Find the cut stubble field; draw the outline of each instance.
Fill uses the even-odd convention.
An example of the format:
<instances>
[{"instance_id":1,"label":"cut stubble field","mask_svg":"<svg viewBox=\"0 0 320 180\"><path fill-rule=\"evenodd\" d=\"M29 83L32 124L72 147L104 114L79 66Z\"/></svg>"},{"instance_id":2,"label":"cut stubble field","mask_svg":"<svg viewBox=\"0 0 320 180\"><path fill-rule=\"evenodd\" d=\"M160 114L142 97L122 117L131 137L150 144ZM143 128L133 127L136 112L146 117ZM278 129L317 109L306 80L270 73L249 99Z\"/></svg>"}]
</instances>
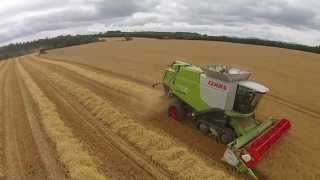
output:
<instances>
[{"instance_id":1,"label":"cut stubble field","mask_svg":"<svg viewBox=\"0 0 320 180\"><path fill-rule=\"evenodd\" d=\"M152 83L160 81L163 69L175 59L185 59L195 64L225 63L234 64L254 72L253 79L271 87L271 93L264 98L258 110L258 118L262 119L270 115L289 118L294 126L285 137L266 155L257 168L260 177L267 179L281 179L285 177L292 179L320 179L319 155L320 145L318 138L320 98L318 92L320 88L320 75L315 72L320 66L320 56L312 54L273 48L214 42L143 39L137 39L128 42L113 38L104 42L53 50L42 56L30 55L0 63L0 110L1 114L0 145L0 178L5 179L212 179L247 179L247 176L240 174L220 160L226 147L216 143L213 138L204 136L195 129L193 121L176 122L167 117L168 98L163 96L161 87L151 88ZM296 82L304 82L303 86Z\"/></svg>"},{"instance_id":2,"label":"cut stubble field","mask_svg":"<svg viewBox=\"0 0 320 180\"><path fill-rule=\"evenodd\" d=\"M318 73L320 65L320 56L315 54L269 47L247 45L218 42L171 40L160 40L136 38L128 42L117 39L108 39L104 42L49 51L42 59L67 62L85 69L100 73L109 78L104 78L104 82L85 73L63 65L68 71L64 70L66 74L73 72L86 77L87 88L91 88L112 101L117 108L144 122L146 126L156 127L174 137L191 148L204 154L218 162L223 153L224 147L197 132L192 123L186 122L181 124L171 121L166 116L167 99L162 98L161 88L151 89L152 84L160 81L163 70L174 60L184 60L199 65L218 63L225 63L253 71L252 79L270 87L271 91L263 100L258 108L258 118L263 119L269 116L284 117L291 120L293 127L288 134L266 156L258 167L258 172L264 177L272 179L279 179L283 176L294 179L299 179L303 178L316 179L320 177L319 166L320 162L319 157L320 142L318 140L320 120L320 74ZM90 84L92 80L97 81L104 85L105 92L93 89L94 84ZM55 64L50 68L62 69ZM118 83L119 79L128 83Z\"/></svg>"},{"instance_id":3,"label":"cut stubble field","mask_svg":"<svg viewBox=\"0 0 320 180\"><path fill-rule=\"evenodd\" d=\"M230 179L234 177L225 167L207 160L204 155L191 150L185 145L164 132L151 129L127 114L114 107L110 101L94 92L81 83L67 76L62 72L50 67L51 63L35 60L31 55L20 59L6 61L0 65L2 75L0 80L3 84L1 95L2 103L1 107L2 113L1 121L4 131L0 131L4 146L1 153L1 172L2 178L11 179L74 179L78 180L97 179L196 179ZM94 72L90 71L84 71L91 75L90 78L104 78ZM114 88L113 83L108 88ZM119 81L126 85L125 81ZM121 90L115 87L115 91ZM73 73L74 77L78 75Z\"/></svg>"}]
</instances>

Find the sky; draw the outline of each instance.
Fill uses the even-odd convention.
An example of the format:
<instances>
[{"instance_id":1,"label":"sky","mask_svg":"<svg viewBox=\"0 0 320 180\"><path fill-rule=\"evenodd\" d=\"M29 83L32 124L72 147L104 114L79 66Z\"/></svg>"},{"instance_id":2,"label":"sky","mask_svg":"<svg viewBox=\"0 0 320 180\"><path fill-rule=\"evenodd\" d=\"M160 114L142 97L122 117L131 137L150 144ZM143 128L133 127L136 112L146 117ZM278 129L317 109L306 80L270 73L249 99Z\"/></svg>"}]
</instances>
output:
<instances>
[{"instance_id":1,"label":"sky","mask_svg":"<svg viewBox=\"0 0 320 180\"><path fill-rule=\"evenodd\" d=\"M320 0L198 0L87 0L1 0L0 11L0 45L66 34L87 34L107 31L111 30L134 31L173 31L196 32L211 35L224 35L240 37L254 37L264 39L306 44L307 45L320 45Z\"/></svg>"}]
</instances>

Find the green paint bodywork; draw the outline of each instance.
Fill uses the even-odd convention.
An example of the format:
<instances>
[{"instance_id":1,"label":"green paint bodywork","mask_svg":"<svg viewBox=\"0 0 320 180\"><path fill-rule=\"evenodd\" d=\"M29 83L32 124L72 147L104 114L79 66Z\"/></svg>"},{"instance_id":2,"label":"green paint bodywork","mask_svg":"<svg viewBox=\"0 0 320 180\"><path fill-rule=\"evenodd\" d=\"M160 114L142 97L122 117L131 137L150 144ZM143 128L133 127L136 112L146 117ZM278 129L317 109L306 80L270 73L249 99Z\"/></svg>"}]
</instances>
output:
<instances>
[{"instance_id":1,"label":"green paint bodywork","mask_svg":"<svg viewBox=\"0 0 320 180\"><path fill-rule=\"evenodd\" d=\"M200 76L203 72L201 68L192 65L181 61L176 61L171 67L166 70L166 73L164 73L163 80L163 84L167 86L171 89L172 93L178 97L197 111L202 111L210 108L205 102L201 100L200 93Z\"/></svg>"},{"instance_id":2,"label":"green paint bodywork","mask_svg":"<svg viewBox=\"0 0 320 180\"><path fill-rule=\"evenodd\" d=\"M202 69L198 67L191 64L180 61L175 61L166 71L163 76L162 81L165 86L169 87L170 91L181 100L193 108L197 112L202 112L210 109L211 108L207 103L202 100L200 93L200 76L204 73ZM257 123L254 123L255 119L252 119L254 113L248 114L243 114L233 111L225 111L226 116L231 118L230 124L235 131L238 137L244 135L258 125ZM254 122L250 126L243 128L240 124L242 120L246 120L250 119Z\"/></svg>"},{"instance_id":3,"label":"green paint bodywork","mask_svg":"<svg viewBox=\"0 0 320 180\"><path fill-rule=\"evenodd\" d=\"M232 126L236 133L238 137L245 134L253 128L256 127L257 124L253 118L254 112L249 114L244 114L238 113L234 111L225 111L225 114L229 117L231 118L230 125ZM244 128L241 127L240 122L244 120L251 121L252 121L251 126L248 126Z\"/></svg>"},{"instance_id":4,"label":"green paint bodywork","mask_svg":"<svg viewBox=\"0 0 320 180\"><path fill-rule=\"evenodd\" d=\"M252 141L254 139L270 128L270 127L278 121L279 120L272 117L270 117L270 118L264 121L253 128L245 132L244 133L244 134L240 136L236 139L227 145L228 149L229 149L235 153L235 154L239 154L245 146L246 145ZM245 173L249 175L254 179L259 179L251 168L247 167L243 160L239 157L238 158L239 162L240 162L236 168L240 171L239 172ZM236 122L238 121L234 121L232 122Z\"/></svg>"},{"instance_id":5,"label":"green paint bodywork","mask_svg":"<svg viewBox=\"0 0 320 180\"><path fill-rule=\"evenodd\" d=\"M231 145L233 149L236 150L241 148L247 144L256 137L261 134L271 126L272 126L277 119L270 118L261 123L253 128L252 128L246 132L241 136L232 142L231 141L230 147Z\"/></svg>"}]
</instances>

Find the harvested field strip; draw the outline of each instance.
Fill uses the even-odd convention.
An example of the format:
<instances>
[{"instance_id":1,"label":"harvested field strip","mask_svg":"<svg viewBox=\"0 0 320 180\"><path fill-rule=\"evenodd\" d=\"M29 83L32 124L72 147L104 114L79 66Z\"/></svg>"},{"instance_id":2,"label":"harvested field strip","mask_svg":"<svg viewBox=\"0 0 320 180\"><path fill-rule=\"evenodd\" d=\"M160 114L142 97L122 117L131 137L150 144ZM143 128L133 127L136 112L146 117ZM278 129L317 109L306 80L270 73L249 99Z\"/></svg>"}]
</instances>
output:
<instances>
[{"instance_id":1,"label":"harvested field strip","mask_svg":"<svg viewBox=\"0 0 320 180\"><path fill-rule=\"evenodd\" d=\"M7 164L10 164L10 170L12 173L7 178L11 180L20 169L22 175L21 179L58 179L63 179L64 175L60 168L56 165L56 161L49 161L50 158L54 158L55 160L56 155L52 157L53 153L42 153L46 151L45 147L47 138L40 142L38 138L44 134L40 130L40 126L36 127L34 122L38 123L40 119L33 120L29 118L29 114L35 113L37 111L30 111L30 106L26 106L24 99L27 96L22 92L26 92L26 88L22 88L19 84L20 79L15 65L14 61L10 61L9 78L9 82L7 93L12 106L9 109L13 115L9 121L11 122L9 126L10 128L8 132L9 133L15 132L17 140L16 140L19 156L21 162L22 168L17 170L14 163L12 166L12 162L7 161ZM8 148L8 152L13 150ZM55 169L49 168L55 166ZM29 102L33 102L31 99Z\"/></svg>"},{"instance_id":2,"label":"harvested field strip","mask_svg":"<svg viewBox=\"0 0 320 180\"><path fill-rule=\"evenodd\" d=\"M146 128L125 114L122 113L113 107L111 103L103 99L87 89L51 71L43 66L39 66L36 62L29 63L38 70L46 74L49 80L78 99L80 103L85 105L91 112L115 133L129 142L136 148L169 172L174 178L193 179L205 179L209 178L214 179L232 179L233 177L222 170L217 163L215 166L209 166L206 162L197 155L175 141L172 138L165 134L160 134Z\"/></svg>"},{"instance_id":3,"label":"harvested field strip","mask_svg":"<svg viewBox=\"0 0 320 180\"><path fill-rule=\"evenodd\" d=\"M59 114L57 113L55 105L45 96L41 90L26 71L22 67L18 62L17 66L22 78L24 82L27 86L30 93L34 101L38 104L40 112L42 119L42 124L51 140L56 144L57 151L60 159L65 165L70 174L70 178L80 180L93 179L105 179L97 170L96 166L87 152L83 149L81 144L77 138L73 136L70 129L64 125L64 122L60 118Z\"/></svg>"},{"instance_id":4,"label":"harvested field strip","mask_svg":"<svg viewBox=\"0 0 320 180\"><path fill-rule=\"evenodd\" d=\"M80 138L83 145L87 148L89 153L94 155L94 159L99 166L99 169L105 173L112 179L169 179L169 174L161 168L157 166L142 154L136 151L136 149L114 133L106 126L105 126L87 110L85 106L81 105L73 96L51 83L46 77L46 74L42 75L41 72L37 71L30 66L23 66L47 96L52 102L56 104L58 110L61 115L61 119L65 122L68 127L72 128L74 135Z\"/></svg>"},{"instance_id":5,"label":"harvested field strip","mask_svg":"<svg viewBox=\"0 0 320 180\"><path fill-rule=\"evenodd\" d=\"M21 79L22 78L18 78L18 83L21 95L22 95L23 103L26 111L27 119L29 122L33 138L35 140L40 156L42 162L43 162L48 174L49 179L57 179L61 180L65 179L65 172L63 172L64 169L61 164L58 160L59 159L57 154L54 149L55 149L54 146L47 141L48 139L47 135L43 132L40 122L41 122L38 111L37 110L37 106L33 101L31 96L28 92ZM15 71L16 77L19 77L19 75L15 67Z\"/></svg>"},{"instance_id":6,"label":"harvested field strip","mask_svg":"<svg viewBox=\"0 0 320 180\"><path fill-rule=\"evenodd\" d=\"M32 59L47 60L52 61L59 61L64 62L78 66L88 70L93 71L97 73L102 73L106 76L110 75L114 77L118 77L118 78L127 80L131 82L134 82L140 85L144 85L146 87L150 88L150 84L151 85L157 81L157 79L150 80L140 79L134 76L132 76L118 72L111 71L107 69L104 69L100 67L91 66L87 64L73 61L69 61L66 59L57 58L51 57L42 56L32 55L27 56L30 57ZM163 69L166 67L162 67L159 69Z\"/></svg>"},{"instance_id":7,"label":"harvested field strip","mask_svg":"<svg viewBox=\"0 0 320 180\"><path fill-rule=\"evenodd\" d=\"M10 65L12 68L12 61L9 61L7 66L9 66L7 72L4 77L5 81L4 88L2 94L4 98L4 112L3 114L5 138L5 144L6 170L6 177L10 179L11 178L22 179L22 177L26 175L23 166L21 155L19 151L17 134L17 130L15 126L15 120L16 120L14 115L13 108L14 108L12 96L13 94L11 89L10 88L10 80L13 80L10 76Z\"/></svg>"},{"instance_id":8,"label":"harvested field strip","mask_svg":"<svg viewBox=\"0 0 320 180\"><path fill-rule=\"evenodd\" d=\"M168 134L178 142L183 142L184 146L193 151L208 160L209 163L215 164L220 161L225 150L225 146L216 144L213 138L204 136L196 129L193 121L186 121L182 123L170 120L166 114L167 99L162 96L162 92L156 89L150 87L148 91L153 95L149 97L145 96L141 99L137 99L133 93L129 96L121 93L111 88L106 87L105 85L94 80L85 77L67 69L61 66L48 63L45 61L35 61L40 64L64 77L68 77L69 80L79 84L97 94L97 95L106 99L119 111L127 114L133 119L137 121L144 126L160 133ZM233 174L238 178L242 175L226 164L223 164L224 169ZM104 72L98 71L100 73L115 79L122 78L112 74L105 74ZM130 83L134 86L137 82L129 80ZM89 70L93 70L90 67L82 66L80 66ZM140 96L144 95L146 91L141 91ZM145 84L139 84L141 85L148 88ZM29 62L28 60L23 62ZM34 74L36 74L36 70Z\"/></svg>"},{"instance_id":9,"label":"harvested field strip","mask_svg":"<svg viewBox=\"0 0 320 180\"><path fill-rule=\"evenodd\" d=\"M0 64L0 83L1 87L0 94L0 112L1 116L0 121L0 158L0 179L4 178L5 174L5 170L4 165L5 165L4 148L4 141L5 141L3 125L4 124L2 115L3 115L4 111L3 113L4 103L3 105L4 99L3 94L5 83L5 75L7 72L7 61L2 61Z\"/></svg>"},{"instance_id":10,"label":"harvested field strip","mask_svg":"<svg viewBox=\"0 0 320 180\"><path fill-rule=\"evenodd\" d=\"M100 73L89 70L86 69L70 63L59 61L48 60L34 56L32 56L32 58L38 60L57 65L61 66L69 70L77 73L89 79L92 79L100 83L104 84L104 85L117 91L118 92L122 92L122 93L131 95L132 93L136 95L140 95L141 93L139 92L143 91L148 94L144 94L145 96L148 95L153 96L150 93L150 88L147 87L142 85L137 84L133 84L133 83L123 79L105 76L105 75Z\"/></svg>"},{"instance_id":11,"label":"harvested field strip","mask_svg":"<svg viewBox=\"0 0 320 180\"><path fill-rule=\"evenodd\" d=\"M120 79L124 79L131 83L133 87L134 85L142 86L148 89L147 93L144 89L137 94L131 93L131 95L126 95L106 86L107 85L85 77L75 72L58 65L52 64L45 61L36 61L38 63L55 72L59 72L60 75L67 77L72 81L81 85L95 93L99 96L109 100L109 102L121 112L124 112L134 119L141 122L138 122L151 129L160 133L166 133L175 138L179 142L183 142L188 148L196 151L202 156L210 157L213 161L208 162L219 162L225 150L225 146L217 144L213 138L203 136L195 127L195 121L184 121L183 123L175 121L171 121L170 117L167 116L167 107L169 102L169 98L163 96L163 92L159 90L161 88L153 88L144 84L140 84L127 78L97 70L101 74L114 79L113 82L120 78ZM88 66L78 65L90 71L96 71ZM234 170L225 164L225 167L233 174ZM206 149L198 148L200 146L206 146ZM144 97L140 99L136 98L138 96ZM122 86L119 82L117 86ZM150 96L144 95L149 93ZM211 150L215 148L215 152ZM70 64L79 65L73 63Z\"/></svg>"}]
</instances>

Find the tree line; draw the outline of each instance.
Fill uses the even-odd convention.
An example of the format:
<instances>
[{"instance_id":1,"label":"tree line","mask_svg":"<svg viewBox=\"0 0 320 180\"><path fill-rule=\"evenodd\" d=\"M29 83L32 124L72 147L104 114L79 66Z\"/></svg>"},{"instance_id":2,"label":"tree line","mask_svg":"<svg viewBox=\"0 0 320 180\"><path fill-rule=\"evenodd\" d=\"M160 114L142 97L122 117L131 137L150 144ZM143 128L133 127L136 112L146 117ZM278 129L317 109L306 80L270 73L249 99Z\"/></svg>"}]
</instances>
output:
<instances>
[{"instance_id":1,"label":"tree line","mask_svg":"<svg viewBox=\"0 0 320 180\"><path fill-rule=\"evenodd\" d=\"M267 40L256 38L244 38L225 36L209 36L205 34L194 33L186 32L151 32L153 31L145 32L147 31L141 32L129 32L113 31L109 31L103 34L106 37L121 37L125 36L138 37L142 37L162 39L172 39L195 40L218 41L226 42L246 44L266 46L282 48L289 49L304 51L309 52L316 53L320 54L320 44L317 46L310 46L301 44L276 41Z\"/></svg>"},{"instance_id":2,"label":"tree line","mask_svg":"<svg viewBox=\"0 0 320 180\"><path fill-rule=\"evenodd\" d=\"M0 47L0 59L4 59L11 58L39 51L43 51L51 49L61 48L69 46L84 44L95 42L99 41L99 38L93 35L67 35L65 36L57 36L59 37L41 39L32 41L16 43L14 44L10 44L6 46Z\"/></svg>"},{"instance_id":3,"label":"tree line","mask_svg":"<svg viewBox=\"0 0 320 180\"><path fill-rule=\"evenodd\" d=\"M274 47L297 50L309 52L316 53L320 54L320 46L311 46L300 44L266 40L262 39L254 38L243 38L224 36L209 36L205 34L194 33L188 32L159 32L149 31L133 32L111 31L107 31L107 32L95 34L85 35L68 35L42 39L37 40L6 45L7 46L0 47L0 59L5 59L19 56L40 51L42 53L50 49L62 48L64 47L85 44L101 41L101 38L112 37L124 37L127 39L134 37L155 38L158 39L171 39L194 40L219 41L226 42L248 44Z\"/></svg>"}]
</instances>

